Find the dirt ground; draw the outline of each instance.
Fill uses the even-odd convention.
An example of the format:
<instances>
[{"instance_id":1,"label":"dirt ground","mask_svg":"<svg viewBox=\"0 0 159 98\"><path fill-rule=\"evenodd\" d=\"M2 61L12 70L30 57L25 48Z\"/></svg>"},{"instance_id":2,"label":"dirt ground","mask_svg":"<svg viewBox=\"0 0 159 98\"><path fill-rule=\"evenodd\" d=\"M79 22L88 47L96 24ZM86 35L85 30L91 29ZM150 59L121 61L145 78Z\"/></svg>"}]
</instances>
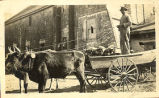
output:
<instances>
[{"instance_id":1,"label":"dirt ground","mask_svg":"<svg viewBox=\"0 0 159 98\"><path fill-rule=\"evenodd\" d=\"M67 76L66 79L59 79L58 82L58 89L56 89L56 83L54 80L52 86L52 90L48 90L50 83L50 79L48 80L46 85L46 89L45 93L79 93L79 89L80 89L79 83L75 76ZM13 75L6 75L5 81L6 83L5 89L7 94L15 93L19 93L19 80ZM156 82L154 81L148 81L144 82L138 82L133 91L138 92L152 92L156 91ZM92 88L87 84L87 92L90 93L98 93L102 92L100 93L107 92L113 92L113 91L109 85L105 86L107 87L102 87L94 89ZM38 89L38 84L34 83L36 82L29 81L28 89L28 93L38 93L37 87ZM22 93L24 93L23 82L22 80Z\"/></svg>"}]
</instances>

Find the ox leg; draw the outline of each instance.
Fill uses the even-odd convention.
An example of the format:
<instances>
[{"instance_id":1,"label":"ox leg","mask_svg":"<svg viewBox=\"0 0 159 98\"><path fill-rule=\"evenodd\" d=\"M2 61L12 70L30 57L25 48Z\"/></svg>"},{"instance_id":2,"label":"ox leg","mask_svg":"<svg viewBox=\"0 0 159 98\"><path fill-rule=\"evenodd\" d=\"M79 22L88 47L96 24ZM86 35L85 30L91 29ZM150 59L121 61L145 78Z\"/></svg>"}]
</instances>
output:
<instances>
[{"instance_id":1,"label":"ox leg","mask_svg":"<svg viewBox=\"0 0 159 98\"><path fill-rule=\"evenodd\" d=\"M19 82L20 92L21 94L21 79L19 79Z\"/></svg>"},{"instance_id":2,"label":"ox leg","mask_svg":"<svg viewBox=\"0 0 159 98\"><path fill-rule=\"evenodd\" d=\"M86 83L84 73L80 72L75 72L75 74L80 83L80 92L86 92Z\"/></svg>"},{"instance_id":3,"label":"ox leg","mask_svg":"<svg viewBox=\"0 0 159 98\"><path fill-rule=\"evenodd\" d=\"M24 85L25 93L27 93L27 92L28 83L29 77L27 72L24 76Z\"/></svg>"},{"instance_id":4,"label":"ox leg","mask_svg":"<svg viewBox=\"0 0 159 98\"><path fill-rule=\"evenodd\" d=\"M39 83L38 85L38 89L39 93L42 93L42 83Z\"/></svg>"},{"instance_id":5,"label":"ox leg","mask_svg":"<svg viewBox=\"0 0 159 98\"><path fill-rule=\"evenodd\" d=\"M56 89L58 89L58 80L56 78Z\"/></svg>"},{"instance_id":6,"label":"ox leg","mask_svg":"<svg viewBox=\"0 0 159 98\"><path fill-rule=\"evenodd\" d=\"M25 93L27 93L27 91L28 83L24 83Z\"/></svg>"},{"instance_id":7,"label":"ox leg","mask_svg":"<svg viewBox=\"0 0 159 98\"><path fill-rule=\"evenodd\" d=\"M52 82L53 79L51 77L50 87L49 85L49 90L51 90ZM55 78L56 82L56 89L58 89L58 80L56 79Z\"/></svg>"},{"instance_id":8,"label":"ox leg","mask_svg":"<svg viewBox=\"0 0 159 98\"><path fill-rule=\"evenodd\" d=\"M47 80L46 79L42 81L38 84L38 87L39 93L43 93L45 90L46 82Z\"/></svg>"},{"instance_id":9,"label":"ox leg","mask_svg":"<svg viewBox=\"0 0 159 98\"><path fill-rule=\"evenodd\" d=\"M49 89L50 90L51 90L52 82L52 77L51 79Z\"/></svg>"},{"instance_id":10,"label":"ox leg","mask_svg":"<svg viewBox=\"0 0 159 98\"><path fill-rule=\"evenodd\" d=\"M45 63L43 63L45 62L41 63L41 71L38 72L42 74L39 74L39 83L38 87L39 93L43 93L45 90L45 88L47 80L49 77L48 71Z\"/></svg>"}]
</instances>

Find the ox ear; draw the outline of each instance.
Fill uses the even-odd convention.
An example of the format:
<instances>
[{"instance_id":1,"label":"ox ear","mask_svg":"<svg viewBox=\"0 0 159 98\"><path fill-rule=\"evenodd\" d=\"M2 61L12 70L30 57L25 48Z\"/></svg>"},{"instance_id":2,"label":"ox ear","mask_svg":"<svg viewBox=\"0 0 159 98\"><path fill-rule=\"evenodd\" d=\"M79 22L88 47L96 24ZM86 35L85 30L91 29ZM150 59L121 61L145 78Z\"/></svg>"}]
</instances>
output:
<instances>
[{"instance_id":1,"label":"ox ear","mask_svg":"<svg viewBox=\"0 0 159 98\"><path fill-rule=\"evenodd\" d=\"M35 58L36 57L35 53L31 53L30 56L31 54L31 58Z\"/></svg>"}]
</instances>

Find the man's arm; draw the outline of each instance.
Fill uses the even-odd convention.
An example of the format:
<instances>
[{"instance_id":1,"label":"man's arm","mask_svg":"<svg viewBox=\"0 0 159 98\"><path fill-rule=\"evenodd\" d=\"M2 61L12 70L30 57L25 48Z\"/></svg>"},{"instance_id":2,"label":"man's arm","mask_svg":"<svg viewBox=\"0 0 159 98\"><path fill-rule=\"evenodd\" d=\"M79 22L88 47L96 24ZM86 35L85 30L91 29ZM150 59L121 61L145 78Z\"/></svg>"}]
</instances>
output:
<instances>
[{"instance_id":1,"label":"man's arm","mask_svg":"<svg viewBox=\"0 0 159 98\"><path fill-rule=\"evenodd\" d=\"M125 16L127 17L127 21L129 22L125 23L124 22L124 26L126 29L129 25L130 27L132 23L130 16L129 15Z\"/></svg>"}]
</instances>

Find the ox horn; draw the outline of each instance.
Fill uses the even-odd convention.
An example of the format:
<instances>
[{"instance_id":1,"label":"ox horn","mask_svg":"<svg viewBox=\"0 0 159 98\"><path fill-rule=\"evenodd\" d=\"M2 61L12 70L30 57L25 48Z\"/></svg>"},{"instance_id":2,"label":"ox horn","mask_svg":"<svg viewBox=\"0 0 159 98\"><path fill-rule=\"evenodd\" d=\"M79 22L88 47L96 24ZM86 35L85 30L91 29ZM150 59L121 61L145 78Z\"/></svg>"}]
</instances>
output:
<instances>
[{"instance_id":1,"label":"ox horn","mask_svg":"<svg viewBox=\"0 0 159 98\"><path fill-rule=\"evenodd\" d=\"M20 49L16 46L13 47L19 52L21 52Z\"/></svg>"},{"instance_id":2,"label":"ox horn","mask_svg":"<svg viewBox=\"0 0 159 98\"><path fill-rule=\"evenodd\" d=\"M27 53L29 51L27 46L26 49Z\"/></svg>"},{"instance_id":3,"label":"ox horn","mask_svg":"<svg viewBox=\"0 0 159 98\"><path fill-rule=\"evenodd\" d=\"M13 52L15 52L15 47L13 47Z\"/></svg>"},{"instance_id":4,"label":"ox horn","mask_svg":"<svg viewBox=\"0 0 159 98\"><path fill-rule=\"evenodd\" d=\"M12 53L13 53L13 50L12 52L11 47L8 47L9 52Z\"/></svg>"}]
</instances>

